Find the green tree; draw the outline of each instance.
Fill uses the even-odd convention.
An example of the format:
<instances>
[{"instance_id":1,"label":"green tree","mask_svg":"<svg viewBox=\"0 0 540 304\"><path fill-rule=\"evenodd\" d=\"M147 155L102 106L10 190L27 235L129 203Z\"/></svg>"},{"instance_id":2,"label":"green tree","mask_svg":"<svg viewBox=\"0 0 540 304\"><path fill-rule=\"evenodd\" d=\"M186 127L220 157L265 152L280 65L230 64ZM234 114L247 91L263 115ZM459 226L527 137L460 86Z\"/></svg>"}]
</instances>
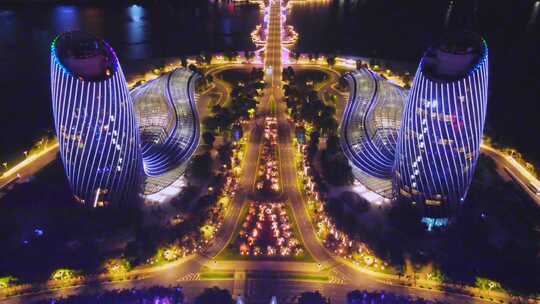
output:
<instances>
[{"instance_id":1,"label":"green tree","mask_svg":"<svg viewBox=\"0 0 540 304\"><path fill-rule=\"evenodd\" d=\"M347 295L347 303L362 303L364 300L364 293L358 290L356 290L349 292Z\"/></svg>"},{"instance_id":2,"label":"green tree","mask_svg":"<svg viewBox=\"0 0 540 304\"><path fill-rule=\"evenodd\" d=\"M336 119L332 116L324 116L319 120L318 124L322 133L326 135L336 134L337 133L338 123Z\"/></svg>"},{"instance_id":3,"label":"green tree","mask_svg":"<svg viewBox=\"0 0 540 304\"><path fill-rule=\"evenodd\" d=\"M212 173L213 164L213 160L209 152L200 155L196 155L192 160L188 172L188 176L193 177L200 180L205 180L211 177Z\"/></svg>"},{"instance_id":4,"label":"green tree","mask_svg":"<svg viewBox=\"0 0 540 304\"><path fill-rule=\"evenodd\" d=\"M322 164L323 174L324 178L328 183L336 186L347 185L351 184L354 179L351 168L349 164L348 159L342 153L330 154L328 150L323 151L322 160Z\"/></svg>"},{"instance_id":5,"label":"green tree","mask_svg":"<svg viewBox=\"0 0 540 304\"><path fill-rule=\"evenodd\" d=\"M224 164L229 165L231 160L232 154L232 148L230 144L224 144L218 148L218 156L222 164Z\"/></svg>"},{"instance_id":6,"label":"green tree","mask_svg":"<svg viewBox=\"0 0 540 304\"><path fill-rule=\"evenodd\" d=\"M215 116L209 116L205 118L204 117L203 124L204 128L210 131L215 132L216 132L220 125L219 126L219 121L217 120Z\"/></svg>"},{"instance_id":7,"label":"green tree","mask_svg":"<svg viewBox=\"0 0 540 304\"><path fill-rule=\"evenodd\" d=\"M224 57L229 61L232 61L236 59L238 56L238 52L236 51L227 51L224 53Z\"/></svg>"},{"instance_id":8,"label":"green tree","mask_svg":"<svg viewBox=\"0 0 540 304\"><path fill-rule=\"evenodd\" d=\"M336 56L332 54L330 56L329 54L327 58L326 61L327 59L327 64L330 66L334 66L336 62Z\"/></svg>"},{"instance_id":9,"label":"green tree","mask_svg":"<svg viewBox=\"0 0 540 304\"><path fill-rule=\"evenodd\" d=\"M188 64L187 57L183 56L180 59L181 66L185 68L189 65Z\"/></svg>"},{"instance_id":10,"label":"green tree","mask_svg":"<svg viewBox=\"0 0 540 304\"><path fill-rule=\"evenodd\" d=\"M322 296L318 291L314 292L305 292L301 294L298 300L298 304L329 304L329 301Z\"/></svg>"},{"instance_id":11,"label":"green tree","mask_svg":"<svg viewBox=\"0 0 540 304\"><path fill-rule=\"evenodd\" d=\"M321 116L324 117L332 117L334 116L336 112L336 108L334 106L330 105L323 105L322 107Z\"/></svg>"},{"instance_id":12,"label":"green tree","mask_svg":"<svg viewBox=\"0 0 540 304\"><path fill-rule=\"evenodd\" d=\"M202 135L204 141L206 145L207 145L211 148L212 148L215 140L215 137L213 133L211 132L204 132Z\"/></svg>"},{"instance_id":13,"label":"green tree","mask_svg":"<svg viewBox=\"0 0 540 304\"><path fill-rule=\"evenodd\" d=\"M259 68L253 68L250 73L250 75L249 77L250 81L257 82L262 81L264 78L264 73L263 69Z\"/></svg>"},{"instance_id":14,"label":"green tree","mask_svg":"<svg viewBox=\"0 0 540 304\"><path fill-rule=\"evenodd\" d=\"M291 81L295 79L295 73L294 69L290 66L289 66L283 70L283 76L284 80L289 81Z\"/></svg>"},{"instance_id":15,"label":"green tree","mask_svg":"<svg viewBox=\"0 0 540 304\"><path fill-rule=\"evenodd\" d=\"M204 53L203 53L202 57L204 58L204 62L208 65L210 65L212 61L213 55L211 53L207 52L206 52Z\"/></svg>"},{"instance_id":16,"label":"green tree","mask_svg":"<svg viewBox=\"0 0 540 304\"><path fill-rule=\"evenodd\" d=\"M220 113L217 115L215 117L218 127L221 131L228 129L231 125L234 119L231 112L227 108L223 108L225 109Z\"/></svg>"},{"instance_id":17,"label":"green tree","mask_svg":"<svg viewBox=\"0 0 540 304\"><path fill-rule=\"evenodd\" d=\"M217 287L213 287L211 288L206 288L203 293L198 296L197 297L194 302L196 304L233 304L234 302L231 293L225 289L221 289Z\"/></svg>"},{"instance_id":18,"label":"green tree","mask_svg":"<svg viewBox=\"0 0 540 304\"><path fill-rule=\"evenodd\" d=\"M475 281L475 286L480 289L490 291L494 289L500 288L501 286L498 282L491 280L487 278L477 277Z\"/></svg>"},{"instance_id":19,"label":"green tree","mask_svg":"<svg viewBox=\"0 0 540 304\"><path fill-rule=\"evenodd\" d=\"M11 276L7 276L3 277L0 277L0 290L9 288L17 284L18 280L15 277Z\"/></svg>"},{"instance_id":20,"label":"green tree","mask_svg":"<svg viewBox=\"0 0 540 304\"><path fill-rule=\"evenodd\" d=\"M334 134L329 136L328 137L326 141L326 149L332 156L340 151L340 146L339 139L337 135Z\"/></svg>"}]
</instances>

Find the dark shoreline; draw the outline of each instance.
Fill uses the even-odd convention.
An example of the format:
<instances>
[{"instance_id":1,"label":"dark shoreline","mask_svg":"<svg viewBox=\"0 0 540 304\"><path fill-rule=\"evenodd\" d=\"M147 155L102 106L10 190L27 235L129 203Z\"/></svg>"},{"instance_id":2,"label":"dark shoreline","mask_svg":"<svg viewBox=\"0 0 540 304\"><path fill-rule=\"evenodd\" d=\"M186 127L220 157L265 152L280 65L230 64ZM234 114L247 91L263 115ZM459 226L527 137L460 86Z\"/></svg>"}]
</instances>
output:
<instances>
[{"instance_id":1,"label":"dark shoreline","mask_svg":"<svg viewBox=\"0 0 540 304\"><path fill-rule=\"evenodd\" d=\"M155 2L152 0L120 0L112 2L107 0L0 0L0 6L7 5L11 6L30 5L36 5L59 4L64 4L68 5L72 4L74 5L97 4L105 4L114 6L115 5L123 5L127 3L137 4L138 3L148 3Z\"/></svg>"}]
</instances>

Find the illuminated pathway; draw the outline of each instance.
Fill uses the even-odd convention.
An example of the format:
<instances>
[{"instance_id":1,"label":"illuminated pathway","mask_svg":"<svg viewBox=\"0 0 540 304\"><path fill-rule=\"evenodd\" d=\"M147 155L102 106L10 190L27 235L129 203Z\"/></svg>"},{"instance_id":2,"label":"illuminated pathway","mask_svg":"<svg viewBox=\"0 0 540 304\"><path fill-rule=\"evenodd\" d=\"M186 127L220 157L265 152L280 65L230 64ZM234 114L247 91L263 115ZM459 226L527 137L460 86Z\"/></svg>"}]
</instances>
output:
<instances>
[{"instance_id":1,"label":"illuminated pathway","mask_svg":"<svg viewBox=\"0 0 540 304\"><path fill-rule=\"evenodd\" d=\"M514 182L518 184L534 201L540 208L540 196L534 192L529 188L529 184L539 185L540 183L534 176L517 161L511 156L501 151L486 145L481 145L481 153L488 156L495 161L497 165L507 169L506 172L513 177Z\"/></svg>"},{"instance_id":2,"label":"illuminated pathway","mask_svg":"<svg viewBox=\"0 0 540 304\"><path fill-rule=\"evenodd\" d=\"M274 101L277 105L277 109L279 144L279 153L283 191L293 210L293 216L300 230L300 237L308 251L319 264L321 269L333 273L338 277L345 278L351 286L351 290L355 288L374 290L384 290L400 294L420 296L427 299L450 300L454 302L475 301L470 298L459 295L453 295L395 285L391 281L395 280L392 276L361 270L345 260L330 254L316 236L307 208L299 188L295 163L295 154L292 142L293 128L286 118L286 106L282 99L282 86L281 77L282 69L281 54L282 50L281 41L281 1L273 0L270 5L269 28L265 57L266 82L272 85L267 91L268 101ZM273 270L284 271L278 268Z\"/></svg>"},{"instance_id":3,"label":"illuminated pathway","mask_svg":"<svg viewBox=\"0 0 540 304\"><path fill-rule=\"evenodd\" d=\"M0 175L0 190L11 183L15 181L19 178L24 179L32 176L38 172L46 166L53 161L57 159L57 155L59 148L58 142L56 142L49 146L34 154L29 155L26 159L16 165L7 171Z\"/></svg>"},{"instance_id":4,"label":"illuminated pathway","mask_svg":"<svg viewBox=\"0 0 540 304\"><path fill-rule=\"evenodd\" d=\"M275 94L280 94L282 85L281 82L282 65L281 61L282 57L282 48L281 43L282 29L281 12L282 8L280 0L272 0L270 6L267 44L265 50L265 58L264 65L266 73L266 83L270 85L271 90L268 91L276 98Z\"/></svg>"}]
</instances>

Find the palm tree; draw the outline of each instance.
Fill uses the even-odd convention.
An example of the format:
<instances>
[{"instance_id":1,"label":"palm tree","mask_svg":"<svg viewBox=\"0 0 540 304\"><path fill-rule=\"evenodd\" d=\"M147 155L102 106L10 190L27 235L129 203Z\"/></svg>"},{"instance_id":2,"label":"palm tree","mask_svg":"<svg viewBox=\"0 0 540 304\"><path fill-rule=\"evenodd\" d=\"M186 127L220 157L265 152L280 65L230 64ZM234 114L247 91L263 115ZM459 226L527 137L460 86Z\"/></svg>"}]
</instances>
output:
<instances>
[{"instance_id":1,"label":"palm tree","mask_svg":"<svg viewBox=\"0 0 540 304\"><path fill-rule=\"evenodd\" d=\"M213 56L212 54L208 52L204 52L202 55L204 59L204 62L208 65L210 65L212 60Z\"/></svg>"},{"instance_id":2,"label":"palm tree","mask_svg":"<svg viewBox=\"0 0 540 304\"><path fill-rule=\"evenodd\" d=\"M314 292L305 292L301 294L299 299L298 300L298 304L329 304L329 301L322 296L318 291Z\"/></svg>"},{"instance_id":3,"label":"palm tree","mask_svg":"<svg viewBox=\"0 0 540 304\"><path fill-rule=\"evenodd\" d=\"M327 60L327 64L330 66L334 66L336 62L336 56L332 54L330 55L328 55Z\"/></svg>"},{"instance_id":4,"label":"palm tree","mask_svg":"<svg viewBox=\"0 0 540 304\"><path fill-rule=\"evenodd\" d=\"M232 156L232 148L230 144L224 144L218 148L218 156L221 162L225 164L227 164L229 163Z\"/></svg>"},{"instance_id":5,"label":"palm tree","mask_svg":"<svg viewBox=\"0 0 540 304\"><path fill-rule=\"evenodd\" d=\"M334 116L336 112L336 108L334 106L328 105L323 105L322 109L321 113L322 112L321 116L326 117L330 117Z\"/></svg>"},{"instance_id":6,"label":"palm tree","mask_svg":"<svg viewBox=\"0 0 540 304\"><path fill-rule=\"evenodd\" d=\"M233 57L232 52L230 51L226 51L224 52L224 56L228 61L232 61Z\"/></svg>"},{"instance_id":7,"label":"palm tree","mask_svg":"<svg viewBox=\"0 0 540 304\"><path fill-rule=\"evenodd\" d=\"M196 304L233 304L234 302L232 296L229 291L225 289L221 289L217 287L213 287L205 289L203 293L198 296L197 297L194 302Z\"/></svg>"},{"instance_id":8,"label":"palm tree","mask_svg":"<svg viewBox=\"0 0 540 304\"><path fill-rule=\"evenodd\" d=\"M207 179L211 177L212 173L213 164L213 160L208 150L206 153L199 155L194 156L190 164L188 171L188 176L196 178L202 181Z\"/></svg>"},{"instance_id":9,"label":"palm tree","mask_svg":"<svg viewBox=\"0 0 540 304\"><path fill-rule=\"evenodd\" d=\"M180 58L181 66L185 68L189 65L188 64L187 57L183 56Z\"/></svg>"},{"instance_id":10,"label":"palm tree","mask_svg":"<svg viewBox=\"0 0 540 304\"><path fill-rule=\"evenodd\" d=\"M339 143L339 138L334 134L329 136L328 137L326 141L326 150L332 155L337 153L338 152L340 148Z\"/></svg>"},{"instance_id":11,"label":"palm tree","mask_svg":"<svg viewBox=\"0 0 540 304\"><path fill-rule=\"evenodd\" d=\"M336 133L337 132L338 124L337 120L334 117L330 116L326 116L319 120L319 126L321 130L322 133L326 135L332 135Z\"/></svg>"}]
</instances>

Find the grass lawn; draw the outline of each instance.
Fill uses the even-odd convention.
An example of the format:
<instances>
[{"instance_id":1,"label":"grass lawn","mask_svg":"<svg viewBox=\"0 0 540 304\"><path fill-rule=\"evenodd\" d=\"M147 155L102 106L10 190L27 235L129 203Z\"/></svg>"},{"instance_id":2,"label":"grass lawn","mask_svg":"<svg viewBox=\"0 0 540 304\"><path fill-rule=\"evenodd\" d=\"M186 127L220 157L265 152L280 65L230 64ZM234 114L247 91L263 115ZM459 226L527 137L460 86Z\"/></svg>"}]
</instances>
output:
<instances>
[{"instance_id":1,"label":"grass lawn","mask_svg":"<svg viewBox=\"0 0 540 304\"><path fill-rule=\"evenodd\" d=\"M377 221L368 217L369 213L379 210L372 208L364 214L353 214L337 208L331 213L335 223L343 230L368 244L375 254L397 269L406 265L407 260L418 271L431 264L439 271L444 281L474 285L477 277L486 278L500 282L503 288L523 293L540 292L540 278L537 273L540 268L540 228L540 209L521 188L511 182L506 181L495 171L496 165L489 157L480 156L475 176L469 190L467 199L448 227L442 231L426 232L419 222L421 216L413 206L396 204L384 211Z\"/></svg>"},{"instance_id":2,"label":"grass lawn","mask_svg":"<svg viewBox=\"0 0 540 304\"><path fill-rule=\"evenodd\" d=\"M230 84L231 86L235 86L238 82L245 82L249 79L249 75L251 71L251 68L237 68L233 69L228 69L218 73L218 77L219 77Z\"/></svg>"},{"instance_id":3,"label":"grass lawn","mask_svg":"<svg viewBox=\"0 0 540 304\"><path fill-rule=\"evenodd\" d=\"M312 81L315 83L320 83L328 79L329 77L327 73L316 69L297 69L299 70L295 70L295 73L296 79L302 83L306 81Z\"/></svg>"},{"instance_id":4,"label":"grass lawn","mask_svg":"<svg viewBox=\"0 0 540 304\"><path fill-rule=\"evenodd\" d=\"M250 272L247 276L251 279L272 279L283 280L304 281L329 282L329 276L327 273L317 274L300 273L282 272Z\"/></svg>"},{"instance_id":5,"label":"grass lawn","mask_svg":"<svg viewBox=\"0 0 540 304\"><path fill-rule=\"evenodd\" d=\"M200 279L205 280L227 280L234 279L234 273L230 272L204 272L200 274Z\"/></svg>"}]
</instances>

